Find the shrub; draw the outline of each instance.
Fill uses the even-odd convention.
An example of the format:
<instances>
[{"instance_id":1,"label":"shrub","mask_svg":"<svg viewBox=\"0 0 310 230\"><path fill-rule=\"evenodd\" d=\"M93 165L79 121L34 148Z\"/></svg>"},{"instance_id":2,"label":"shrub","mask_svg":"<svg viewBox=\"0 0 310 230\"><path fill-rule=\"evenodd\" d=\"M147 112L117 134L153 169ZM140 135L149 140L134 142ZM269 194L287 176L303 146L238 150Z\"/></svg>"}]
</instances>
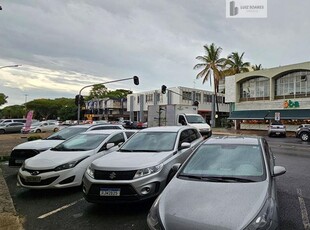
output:
<instances>
[{"instance_id":1,"label":"shrub","mask_svg":"<svg viewBox=\"0 0 310 230\"><path fill-rule=\"evenodd\" d=\"M28 139L26 140L31 141L39 139L42 139L42 137L38 135L33 136L28 137Z\"/></svg>"}]
</instances>

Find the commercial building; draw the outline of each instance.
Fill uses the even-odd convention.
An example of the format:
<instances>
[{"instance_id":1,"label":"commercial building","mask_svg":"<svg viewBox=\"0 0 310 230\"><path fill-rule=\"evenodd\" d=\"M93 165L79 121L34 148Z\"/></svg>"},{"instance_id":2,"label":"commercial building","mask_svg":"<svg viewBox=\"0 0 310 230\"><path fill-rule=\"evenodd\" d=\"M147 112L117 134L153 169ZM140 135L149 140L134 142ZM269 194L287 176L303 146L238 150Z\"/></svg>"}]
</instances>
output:
<instances>
[{"instance_id":1,"label":"commercial building","mask_svg":"<svg viewBox=\"0 0 310 230\"><path fill-rule=\"evenodd\" d=\"M135 121L139 121L143 122L147 121L148 105L166 105L170 104L183 105L193 105L194 103L198 103L198 113L202 115L210 125L212 106L212 98L213 92L200 89L190 88L180 86L176 87L167 88L165 94L162 93L161 89L148 91L127 95L127 109L130 113L130 120ZM222 122L228 117L229 113L229 105L225 101L225 96L222 92L217 95L217 102L215 106L216 115L217 119L216 118L217 125L221 125Z\"/></svg>"},{"instance_id":2,"label":"commercial building","mask_svg":"<svg viewBox=\"0 0 310 230\"><path fill-rule=\"evenodd\" d=\"M286 124L287 130L295 131L297 126L304 123L310 123L310 61L303 63L296 64L238 74L231 76L225 78L225 98L227 103L230 103L230 115L229 119L234 120L236 129L255 129L266 130L270 121L279 119Z\"/></svg>"}]
</instances>

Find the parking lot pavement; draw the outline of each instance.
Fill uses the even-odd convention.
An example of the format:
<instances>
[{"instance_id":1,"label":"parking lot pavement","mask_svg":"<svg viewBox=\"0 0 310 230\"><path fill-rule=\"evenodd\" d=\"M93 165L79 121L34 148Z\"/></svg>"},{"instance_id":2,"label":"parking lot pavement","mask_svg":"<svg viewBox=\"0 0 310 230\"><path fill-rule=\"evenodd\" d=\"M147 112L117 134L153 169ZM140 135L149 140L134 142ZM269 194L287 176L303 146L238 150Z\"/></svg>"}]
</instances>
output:
<instances>
[{"instance_id":1,"label":"parking lot pavement","mask_svg":"<svg viewBox=\"0 0 310 230\"><path fill-rule=\"evenodd\" d=\"M0 168L0 230L16 230L23 229L23 218L19 217L15 210L14 205L4 178ZM14 134L12 135L1 135L0 138L1 147L0 148L0 160L8 158L10 152L13 147L23 142L27 139L27 135L21 134ZM253 135L266 136L268 131L261 130L263 131L251 130L240 130L217 128L213 128L213 135ZM50 133L39 134L44 138L50 135ZM293 132L288 134L288 136L293 136L294 134Z\"/></svg>"},{"instance_id":2,"label":"parking lot pavement","mask_svg":"<svg viewBox=\"0 0 310 230\"><path fill-rule=\"evenodd\" d=\"M19 230L23 229L23 219L17 215L15 208L6 183L1 169L0 170L0 229L3 230Z\"/></svg>"}]
</instances>

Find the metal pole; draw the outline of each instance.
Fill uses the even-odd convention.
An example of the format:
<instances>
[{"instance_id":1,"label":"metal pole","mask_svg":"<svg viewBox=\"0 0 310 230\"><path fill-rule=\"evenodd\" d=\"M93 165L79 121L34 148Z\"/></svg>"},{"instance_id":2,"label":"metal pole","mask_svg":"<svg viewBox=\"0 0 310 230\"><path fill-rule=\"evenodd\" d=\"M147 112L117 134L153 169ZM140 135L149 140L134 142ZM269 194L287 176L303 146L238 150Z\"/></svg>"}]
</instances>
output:
<instances>
[{"instance_id":1,"label":"metal pole","mask_svg":"<svg viewBox=\"0 0 310 230\"><path fill-rule=\"evenodd\" d=\"M82 87L80 91L79 90L78 103L78 118L77 122L79 125L80 119L80 109L81 111L80 102L81 94L82 90L88 87L92 87L92 86L105 84L117 82L122 81L134 79L133 77L129 77L131 78L127 78L116 80L110 81L101 83L93 84Z\"/></svg>"}]
</instances>

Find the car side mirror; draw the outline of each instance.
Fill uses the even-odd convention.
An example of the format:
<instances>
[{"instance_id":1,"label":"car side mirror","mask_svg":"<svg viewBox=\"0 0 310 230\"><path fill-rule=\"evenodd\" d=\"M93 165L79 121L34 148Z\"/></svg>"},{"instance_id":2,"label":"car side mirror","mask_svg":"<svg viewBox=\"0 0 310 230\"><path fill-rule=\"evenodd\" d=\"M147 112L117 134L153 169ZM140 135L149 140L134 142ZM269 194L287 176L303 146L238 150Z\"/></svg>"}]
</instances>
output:
<instances>
[{"instance_id":1,"label":"car side mirror","mask_svg":"<svg viewBox=\"0 0 310 230\"><path fill-rule=\"evenodd\" d=\"M273 175L274 177L282 175L285 173L286 173L286 169L284 167L280 166L274 166L273 173Z\"/></svg>"},{"instance_id":2,"label":"car side mirror","mask_svg":"<svg viewBox=\"0 0 310 230\"><path fill-rule=\"evenodd\" d=\"M183 142L180 147L179 149L182 150L182 149L186 149L191 147L191 144L187 142Z\"/></svg>"},{"instance_id":3,"label":"car side mirror","mask_svg":"<svg viewBox=\"0 0 310 230\"><path fill-rule=\"evenodd\" d=\"M115 144L113 143L107 143L106 146L106 150L107 150L115 146Z\"/></svg>"},{"instance_id":4,"label":"car side mirror","mask_svg":"<svg viewBox=\"0 0 310 230\"><path fill-rule=\"evenodd\" d=\"M177 163L173 165L168 175L166 183L168 184L175 175L181 166L181 163Z\"/></svg>"}]
</instances>

